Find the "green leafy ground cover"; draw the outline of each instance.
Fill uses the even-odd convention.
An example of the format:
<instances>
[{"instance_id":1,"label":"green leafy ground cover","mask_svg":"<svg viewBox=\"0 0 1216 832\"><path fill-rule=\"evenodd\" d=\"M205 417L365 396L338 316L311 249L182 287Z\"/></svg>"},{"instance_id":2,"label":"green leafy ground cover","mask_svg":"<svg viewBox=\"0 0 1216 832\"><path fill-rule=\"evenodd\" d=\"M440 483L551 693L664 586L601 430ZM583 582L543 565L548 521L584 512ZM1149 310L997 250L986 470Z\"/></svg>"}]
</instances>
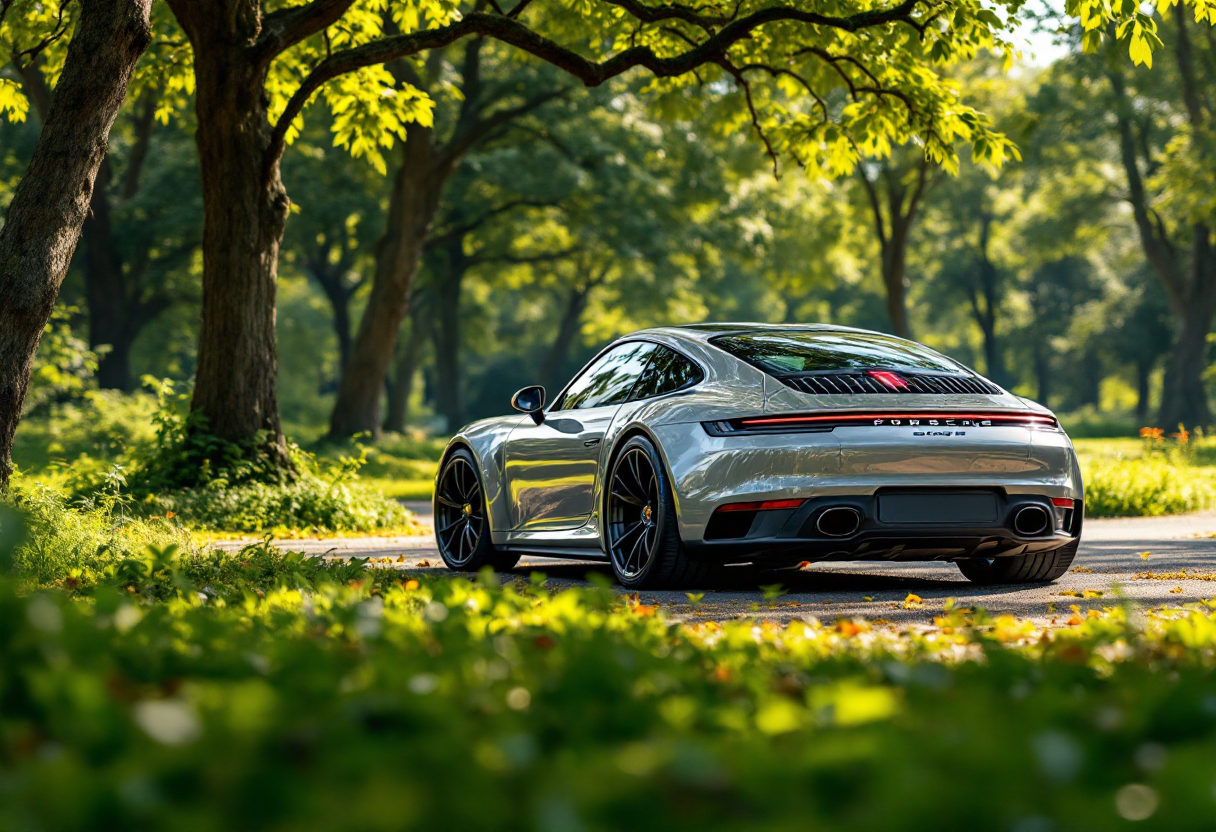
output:
<instances>
[{"instance_id":1,"label":"green leafy ground cover","mask_svg":"<svg viewBox=\"0 0 1216 832\"><path fill-rule=\"evenodd\" d=\"M1164 435L1158 439L1135 439L1075 440L1085 482L1087 515L1094 517L1119 516L1152 516L1178 514L1205 509L1216 503L1216 440L1188 435L1186 444L1180 444L1176 436Z\"/></svg>"},{"instance_id":2,"label":"green leafy ground cover","mask_svg":"<svg viewBox=\"0 0 1216 832\"><path fill-rule=\"evenodd\" d=\"M290 479L264 477L244 460L258 456L221 441L187 433L184 412L185 399L166 382L158 386L158 396L91 391L22 422L13 457L28 479L50 485L73 501L119 500L125 513L147 517L172 518L189 529L232 534L413 534L421 530L394 497L360 476L366 462L384 455L354 443L317 455L292 445L290 450L297 475ZM400 462L393 470L400 476L408 463ZM181 479L183 472L190 473L190 481Z\"/></svg>"},{"instance_id":3,"label":"green leafy ground cover","mask_svg":"<svg viewBox=\"0 0 1216 832\"><path fill-rule=\"evenodd\" d=\"M600 587L551 593L542 586L448 579L417 581L386 569L352 576L349 565L298 576L287 563L269 590L178 570L94 588L85 599L54 592L14 593L11 580L0 584L0 826L11 829L656 829L1119 829L1149 818L1154 828L1207 829L1216 810L1216 693L1212 686L1216 620L1208 607L1149 614L1116 607L1049 634L1023 623L959 609L902 635L861 622L675 624Z\"/></svg>"},{"instance_id":4,"label":"green leafy ground cover","mask_svg":"<svg viewBox=\"0 0 1216 832\"><path fill-rule=\"evenodd\" d=\"M327 562L257 544L234 554L201 550L173 523L117 516L114 506L66 507L46 488L0 505L0 829L319 829L686 830L885 829L1105 830L1127 828L1208 829L1216 805L1216 602L1148 612L1120 602L1047 631L1023 621L955 607L902 631L878 621L802 619L780 627L755 616L723 624L665 617L664 610L597 585L554 593L539 578L506 584L488 572L475 579L418 577L357 562Z\"/></svg>"}]
</instances>

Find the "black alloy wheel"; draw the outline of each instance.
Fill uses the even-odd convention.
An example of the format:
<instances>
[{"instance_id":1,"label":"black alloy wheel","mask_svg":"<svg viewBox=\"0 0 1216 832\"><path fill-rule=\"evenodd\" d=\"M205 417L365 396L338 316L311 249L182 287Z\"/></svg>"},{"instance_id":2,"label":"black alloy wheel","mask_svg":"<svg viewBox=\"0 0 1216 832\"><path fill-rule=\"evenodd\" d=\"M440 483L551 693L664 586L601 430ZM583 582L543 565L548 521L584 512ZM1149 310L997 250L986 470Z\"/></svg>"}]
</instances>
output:
<instances>
[{"instance_id":1,"label":"black alloy wheel","mask_svg":"<svg viewBox=\"0 0 1216 832\"><path fill-rule=\"evenodd\" d=\"M500 572L512 568L518 560L519 556L497 551L492 544L483 490L474 459L467 449L461 448L452 453L446 462L437 483L434 499L434 512L436 537L440 553L446 565L453 570L474 571L489 565Z\"/></svg>"},{"instance_id":2,"label":"black alloy wheel","mask_svg":"<svg viewBox=\"0 0 1216 832\"><path fill-rule=\"evenodd\" d=\"M639 435L628 438L617 453L609 473L604 502L604 541L615 576L622 585L631 589L655 589L708 584L720 571L713 565L689 558L680 538L676 508L667 473L657 449L647 437Z\"/></svg>"},{"instance_id":3,"label":"black alloy wheel","mask_svg":"<svg viewBox=\"0 0 1216 832\"><path fill-rule=\"evenodd\" d=\"M656 552L658 537L657 522L660 502L658 478L648 455L643 448L634 446L626 449L619 459L613 473L608 503L608 532L609 548L614 570L623 581L634 581L645 572Z\"/></svg>"}]
</instances>

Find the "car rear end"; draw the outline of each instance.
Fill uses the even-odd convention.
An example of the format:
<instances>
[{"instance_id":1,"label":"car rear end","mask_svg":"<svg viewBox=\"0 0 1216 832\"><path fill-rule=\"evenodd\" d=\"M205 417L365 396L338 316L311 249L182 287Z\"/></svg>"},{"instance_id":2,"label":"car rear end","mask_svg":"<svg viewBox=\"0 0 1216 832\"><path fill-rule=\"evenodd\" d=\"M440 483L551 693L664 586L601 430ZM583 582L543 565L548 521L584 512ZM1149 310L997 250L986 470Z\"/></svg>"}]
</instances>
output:
<instances>
[{"instance_id":1,"label":"car rear end","mask_svg":"<svg viewBox=\"0 0 1216 832\"><path fill-rule=\"evenodd\" d=\"M960 364L914 343L874 333L836 329L764 330L717 335L706 342L756 371L763 393L761 412L715 413L699 423L657 427L671 467L685 545L698 554L721 562L878 559L931 560L990 559L1051 552L1076 542L1081 530L1083 494L1080 473L1071 443L1050 411L1012 395Z\"/></svg>"}]
</instances>

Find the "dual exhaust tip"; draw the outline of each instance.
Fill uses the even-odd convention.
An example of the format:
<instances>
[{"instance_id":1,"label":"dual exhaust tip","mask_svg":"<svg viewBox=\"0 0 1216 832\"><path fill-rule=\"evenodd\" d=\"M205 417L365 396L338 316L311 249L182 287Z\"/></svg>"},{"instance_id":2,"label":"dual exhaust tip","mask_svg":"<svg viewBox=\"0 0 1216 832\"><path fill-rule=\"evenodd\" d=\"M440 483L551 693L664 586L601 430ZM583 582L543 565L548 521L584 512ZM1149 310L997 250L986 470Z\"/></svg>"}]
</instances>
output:
<instances>
[{"instance_id":1,"label":"dual exhaust tip","mask_svg":"<svg viewBox=\"0 0 1216 832\"><path fill-rule=\"evenodd\" d=\"M850 536L857 532L862 522L862 514L857 508L839 506L826 509L820 514L816 521L816 529L823 535L827 537L841 538Z\"/></svg>"},{"instance_id":2,"label":"dual exhaust tip","mask_svg":"<svg viewBox=\"0 0 1216 832\"><path fill-rule=\"evenodd\" d=\"M1043 534L1050 528L1051 518L1045 508L1037 505L1030 505L1020 508L1015 514L1013 520L1013 528L1019 535L1028 536L1035 536Z\"/></svg>"},{"instance_id":3,"label":"dual exhaust tip","mask_svg":"<svg viewBox=\"0 0 1216 832\"><path fill-rule=\"evenodd\" d=\"M815 523L817 531L826 537L841 538L852 536L860 529L863 520L862 513L856 508L845 506L835 506L827 509L820 513ZM1013 528L1019 535L1031 537L1044 534L1050 527L1052 519L1045 508L1037 505L1028 505L1018 509L1013 518Z\"/></svg>"}]
</instances>

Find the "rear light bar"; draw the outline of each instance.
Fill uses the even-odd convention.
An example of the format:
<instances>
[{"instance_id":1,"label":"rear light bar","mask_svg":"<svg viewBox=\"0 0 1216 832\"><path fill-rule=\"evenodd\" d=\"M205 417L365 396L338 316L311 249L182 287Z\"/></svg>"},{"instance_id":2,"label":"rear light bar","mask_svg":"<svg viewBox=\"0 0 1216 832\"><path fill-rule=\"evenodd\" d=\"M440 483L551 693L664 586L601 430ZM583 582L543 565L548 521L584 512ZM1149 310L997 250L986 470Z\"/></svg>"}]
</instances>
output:
<instances>
[{"instance_id":1,"label":"rear light bar","mask_svg":"<svg viewBox=\"0 0 1216 832\"><path fill-rule=\"evenodd\" d=\"M837 427L878 426L887 427L1010 427L1024 427L1058 429L1058 422L1054 417L1030 411L969 412L917 411L866 411L823 414L798 414L786 416L766 416L702 423L710 435L723 435L742 432L772 432L782 430L830 431Z\"/></svg>"},{"instance_id":2,"label":"rear light bar","mask_svg":"<svg viewBox=\"0 0 1216 832\"><path fill-rule=\"evenodd\" d=\"M728 504L718 507L717 512L761 511L798 508L804 503L806 499L786 499L782 500L773 500L757 502L745 502Z\"/></svg>"},{"instance_id":3,"label":"rear light bar","mask_svg":"<svg viewBox=\"0 0 1216 832\"><path fill-rule=\"evenodd\" d=\"M1066 509L1073 509L1075 504L1074 500L1066 498L1050 498L1053 506Z\"/></svg>"}]
</instances>

